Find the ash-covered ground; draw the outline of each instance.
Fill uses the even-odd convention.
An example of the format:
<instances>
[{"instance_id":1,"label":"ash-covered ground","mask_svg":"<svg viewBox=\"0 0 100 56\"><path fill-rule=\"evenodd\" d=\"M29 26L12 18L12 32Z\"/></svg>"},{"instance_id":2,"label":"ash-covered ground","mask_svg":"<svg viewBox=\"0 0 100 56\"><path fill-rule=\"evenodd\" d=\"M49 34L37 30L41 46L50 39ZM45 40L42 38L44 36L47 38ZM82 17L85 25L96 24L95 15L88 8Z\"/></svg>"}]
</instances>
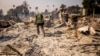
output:
<instances>
[{"instance_id":1,"label":"ash-covered ground","mask_svg":"<svg viewBox=\"0 0 100 56\"><path fill-rule=\"evenodd\" d=\"M100 56L100 35L85 35L81 33L78 33L78 37L75 37L75 30L73 29L69 29L68 26L61 27L55 28L56 27L51 27L49 28L45 27L45 32L46 36L44 37L42 33L39 35L37 35L36 27L37 26L32 23L27 25L26 25L23 23L16 23L16 24L10 27L3 29L0 33L0 54L1 56L6 53L10 54L17 54L21 56ZM98 33L100 33L99 31ZM11 55L13 56L15 55Z\"/></svg>"}]
</instances>

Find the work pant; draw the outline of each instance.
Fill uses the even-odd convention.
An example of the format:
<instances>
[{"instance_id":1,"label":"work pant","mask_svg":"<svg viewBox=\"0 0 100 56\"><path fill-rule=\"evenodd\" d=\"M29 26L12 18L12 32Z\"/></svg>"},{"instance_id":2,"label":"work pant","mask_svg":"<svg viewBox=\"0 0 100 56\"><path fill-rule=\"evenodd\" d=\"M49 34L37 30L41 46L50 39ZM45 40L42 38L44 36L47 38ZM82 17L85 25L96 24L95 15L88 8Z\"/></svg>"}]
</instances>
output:
<instances>
[{"instance_id":1,"label":"work pant","mask_svg":"<svg viewBox=\"0 0 100 56\"><path fill-rule=\"evenodd\" d=\"M38 23L37 26L37 34L40 34L40 26L41 28L41 29L43 33L44 37L45 36L44 25L44 23Z\"/></svg>"}]
</instances>

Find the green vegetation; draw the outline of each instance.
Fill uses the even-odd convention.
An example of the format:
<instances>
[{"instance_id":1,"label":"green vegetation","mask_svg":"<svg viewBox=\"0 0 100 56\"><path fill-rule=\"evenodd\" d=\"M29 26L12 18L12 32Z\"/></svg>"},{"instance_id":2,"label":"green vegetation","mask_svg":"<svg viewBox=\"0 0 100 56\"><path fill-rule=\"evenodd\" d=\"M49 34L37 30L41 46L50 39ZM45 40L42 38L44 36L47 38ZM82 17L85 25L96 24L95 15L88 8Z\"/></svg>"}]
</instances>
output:
<instances>
[{"instance_id":1,"label":"green vegetation","mask_svg":"<svg viewBox=\"0 0 100 56\"><path fill-rule=\"evenodd\" d=\"M100 10L100 7L97 5L100 4L100 0L83 0L82 5L83 3L83 6L86 10L87 11L87 15L88 15L92 14L94 9L96 9L96 11L94 12L99 13L100 13L99 8Z\"/></svg>"}]
</instances>

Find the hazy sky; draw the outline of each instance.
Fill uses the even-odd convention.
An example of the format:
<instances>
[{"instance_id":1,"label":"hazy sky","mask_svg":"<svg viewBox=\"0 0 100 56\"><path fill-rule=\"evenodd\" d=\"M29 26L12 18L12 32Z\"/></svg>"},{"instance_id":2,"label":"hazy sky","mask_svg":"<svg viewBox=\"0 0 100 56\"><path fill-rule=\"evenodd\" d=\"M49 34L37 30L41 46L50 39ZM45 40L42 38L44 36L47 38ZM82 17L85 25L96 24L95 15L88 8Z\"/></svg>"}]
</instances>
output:
<instances>
[{"instance_id":1,"label":"hazy sky","mask_svg":"<svg viewBox=\"0 0 100 56\"><path fill-rule=\"evenodd\" d=\"M83 0L26 0L29 5L31 7L32 7L31 11L35 11L34 10L37 5L39 7L39 11L45 11L43 10L47 9L47 5L49 5L49 11L52 10L53 10L53 5L55 5L55 9L56 8L60 7L61 4L66 4L66 6L77 5L83 6L81 5L82 1ZM13 5L16 5L17 6L22 4L24 2L22 1L26 1L24 0L0 0L0 9L3 9L5 15L7 11L11 8L13 8Z\"/></svg>"}]
</instances>

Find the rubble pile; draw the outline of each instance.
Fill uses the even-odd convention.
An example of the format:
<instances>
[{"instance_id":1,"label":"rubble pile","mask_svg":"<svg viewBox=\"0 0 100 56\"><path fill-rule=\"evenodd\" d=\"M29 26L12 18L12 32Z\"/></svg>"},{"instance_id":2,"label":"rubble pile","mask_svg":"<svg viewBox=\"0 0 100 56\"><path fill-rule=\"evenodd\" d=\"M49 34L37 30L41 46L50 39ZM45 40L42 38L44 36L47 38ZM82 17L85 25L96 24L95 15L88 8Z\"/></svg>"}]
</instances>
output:
<instances>
[{"instance_id":1,"label":"rubble pile","mask_svg":"<svg viewBox=\"0 0 100 56\"><path fill-rule=\"evenodd\" d=\"M7 49L5 50L9 49L13 51L8 51L11 52L13 54L14 51L14 54L17 54L21 56L100 56L100 36L95 36L93 35L87 36L80 33L79 32L79 37L75 37L75 33L74 31L76 30L68 30L68 27L67 26L63 27L56 28L52 27L51 28L45 27L46 35L44 38L42 33L39 35L37 35L36 29L36 25L35 25L32 23L27 25L23 23L16 23L16 24L10 27L5 29L0 32L0 54L4 55L9 54L9 53L4 50ZM4 54L5 53L7 54Z\"/></svg>"}]
</instances>

